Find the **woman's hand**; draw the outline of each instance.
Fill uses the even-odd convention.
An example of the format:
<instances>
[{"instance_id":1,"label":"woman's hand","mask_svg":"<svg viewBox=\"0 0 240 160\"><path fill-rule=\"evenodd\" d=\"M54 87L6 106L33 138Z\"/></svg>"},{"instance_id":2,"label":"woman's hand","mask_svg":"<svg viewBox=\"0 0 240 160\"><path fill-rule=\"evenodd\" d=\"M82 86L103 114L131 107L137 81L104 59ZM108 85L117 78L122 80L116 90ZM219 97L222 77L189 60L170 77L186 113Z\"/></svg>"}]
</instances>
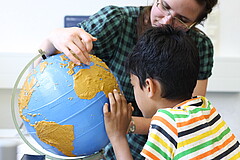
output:
<instances>
[{"instance_id":1,"label":"woman's hand","mask_svg":"<svg viewBox=\"0 0 240 160\"><path fill-rule=\"evenodd\" d=\"M93 43L92 42L97 40L97 38L93 37L93 36L82 29L77 27L73 27L71 28L63 28L55 29L49 36L45 42L45 48L43 46L41 49L47 52L49 50L53 51L51 50L53 49L47 49L46 47L55 47L55 49L59 51L64 53L70 60L76 64L84 63L85 64L89 64L90 61L89 54L93 47Z\"/></svg>"},{"instance_id":2,"label":"woman's hand","mask_svg":"<svg viewBox=\"0 0 240 160\"><path fill-rule=\"evenodd\" d=\"M132 110L132 105L129 103L128 105L125 97L121 94L119 94L117 90L114 90L113 93L108 93L110 104L110 109L108 103L107 105L106 103L103 108L104 118L106 130L109 138L112 143L117 139L125 138L128 128L129 124L131 120Z\"/></svg>"}]
</instances>

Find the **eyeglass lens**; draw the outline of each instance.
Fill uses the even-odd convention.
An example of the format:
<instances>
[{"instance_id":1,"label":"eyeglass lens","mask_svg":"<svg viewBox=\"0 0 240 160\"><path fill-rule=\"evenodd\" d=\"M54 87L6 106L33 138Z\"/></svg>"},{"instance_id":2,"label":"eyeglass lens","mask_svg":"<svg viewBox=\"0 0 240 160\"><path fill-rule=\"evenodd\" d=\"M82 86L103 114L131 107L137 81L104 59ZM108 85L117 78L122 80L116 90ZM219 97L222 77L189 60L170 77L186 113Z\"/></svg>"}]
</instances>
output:
<instances>
[{"instance_id":1,"label":"eyeglass lens","mask_svg":"<svg viewBox=\"0 0 240 160\"><path fill-rule=\"evenodd\" d=\"M166 15L170 15L174 20L173 22L177 25L181 25L187 28L188 29L189 29L196 23L194 23L191 25L190 26L188 25L180 19L177 17L173 16L168 8L167 9L165 5L164 5L162 0L160 1L161 0L157 0L157 1L156 5L159 10Z\"/></svg>"}]
</instances>

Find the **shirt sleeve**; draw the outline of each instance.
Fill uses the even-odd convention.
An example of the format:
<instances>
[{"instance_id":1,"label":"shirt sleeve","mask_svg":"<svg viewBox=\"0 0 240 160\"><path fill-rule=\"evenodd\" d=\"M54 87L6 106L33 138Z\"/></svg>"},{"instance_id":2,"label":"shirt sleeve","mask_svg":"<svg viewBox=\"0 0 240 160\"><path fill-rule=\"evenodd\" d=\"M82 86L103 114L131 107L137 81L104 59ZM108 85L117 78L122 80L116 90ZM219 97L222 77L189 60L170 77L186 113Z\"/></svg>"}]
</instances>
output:
<instances>
[{"instance_id":1,"label":"shirt sleeve","mask_svg":"<svg viewBox=\"0 0 240 160\"><path fill-rule=\"evenodd\" d=\"M113 6L108 6L103 8L99 11L93 15L89 17L89 19L82 22L78 24L78 27L83 28L84 30L92 35L98 39L96 42L94 42L93 54L97 55L97 56L105 61L105 62L109 60L113 53L114 52L108 52L112 50L110 49L115 47L118 43L119 36L121 32L121 24L124 19L125 14L122 12L122 8L121 7Z\"/></svg>"},{"instance_id":2,"label":"shirt sleeve","mask_svg":"<svg viewBox=\"0 0 240 160\"><path fill-rule=\"evenodd\" d=\"M158 112L154 115L152 119L151 124L149 131L148 139L141 153L141 155L148 159L155 160L161 159L162 160L169 159L173 159L177 146L177 139L178 135L176 127L176 124L173 115L167 110L165 110L161 109L163 110L158 110Z\"/></svg>"},{"instance_id":3,"label":"shirt sleeve","mask_svg":"<svg viewBox=\"0 0 240 160\"><path fill-rule=\"evenodd\" d=\"M199 53L200 64L200 68L198 78L198 80L202 80L207 79L212 75L213 61L214 50L213 49L213 45L211 41L202 31L190 30L188 33L190 37L194 40L197 46Z\"/></svg>"}]
</instances>

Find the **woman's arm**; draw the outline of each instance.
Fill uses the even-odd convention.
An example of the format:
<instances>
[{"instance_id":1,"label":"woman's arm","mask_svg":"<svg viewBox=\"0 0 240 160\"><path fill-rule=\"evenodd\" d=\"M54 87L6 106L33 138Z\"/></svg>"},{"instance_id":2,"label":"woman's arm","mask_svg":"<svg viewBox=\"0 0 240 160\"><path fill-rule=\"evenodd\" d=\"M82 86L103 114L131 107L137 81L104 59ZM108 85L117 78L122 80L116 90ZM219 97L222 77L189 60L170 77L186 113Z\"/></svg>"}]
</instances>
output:
<instances>
[{"instance_id":1,"label":"woman's arm","mask_svg":"<svg viewBox=\"0 0 240 160\"><path fill-rule=\"evenodd\" d=\"M208 81L208 79L204 79L206 80L198 80L195 88L193 92L193 96L206 96L207 87Z\"/></svg>"},{"instance_id":2,"label":"woman's arm","mask_svg":"<svg viewBox=\"0 0 240 160\"><path fill-rule=\"evenodd\" d=\"M134 134L141 134L146 135L148 134L151 121L151 118L137 117L133 116L132 118L136 127L136 131L135 129Z\"/></svg>"}]
</instances>

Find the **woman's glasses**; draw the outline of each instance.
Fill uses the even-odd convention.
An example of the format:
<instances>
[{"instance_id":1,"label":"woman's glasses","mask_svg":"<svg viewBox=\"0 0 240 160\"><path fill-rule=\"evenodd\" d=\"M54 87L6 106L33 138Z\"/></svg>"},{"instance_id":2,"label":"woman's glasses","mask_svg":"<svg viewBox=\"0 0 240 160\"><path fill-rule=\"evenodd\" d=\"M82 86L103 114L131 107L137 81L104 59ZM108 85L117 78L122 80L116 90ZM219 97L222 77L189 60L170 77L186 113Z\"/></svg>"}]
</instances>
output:
<instances>
[{"instance_id":1,"label":"woman's glasses","mask_svg":"<svg viewBox=\"0 0 240 160\"><path fill-rule=\"evenodd\" d=\"M170 11L170 9L169 9L163 4L162 0L160 1L161 0L157 0L156 5L156 6L165 16L169 16L170 15L173 19L175 24L179 25L177 26L182 26L187 29L190 29L197 23L195 22L190 25L184 22L180 19L179 18L172 15Z\"/></svg>"}]
</instances>

